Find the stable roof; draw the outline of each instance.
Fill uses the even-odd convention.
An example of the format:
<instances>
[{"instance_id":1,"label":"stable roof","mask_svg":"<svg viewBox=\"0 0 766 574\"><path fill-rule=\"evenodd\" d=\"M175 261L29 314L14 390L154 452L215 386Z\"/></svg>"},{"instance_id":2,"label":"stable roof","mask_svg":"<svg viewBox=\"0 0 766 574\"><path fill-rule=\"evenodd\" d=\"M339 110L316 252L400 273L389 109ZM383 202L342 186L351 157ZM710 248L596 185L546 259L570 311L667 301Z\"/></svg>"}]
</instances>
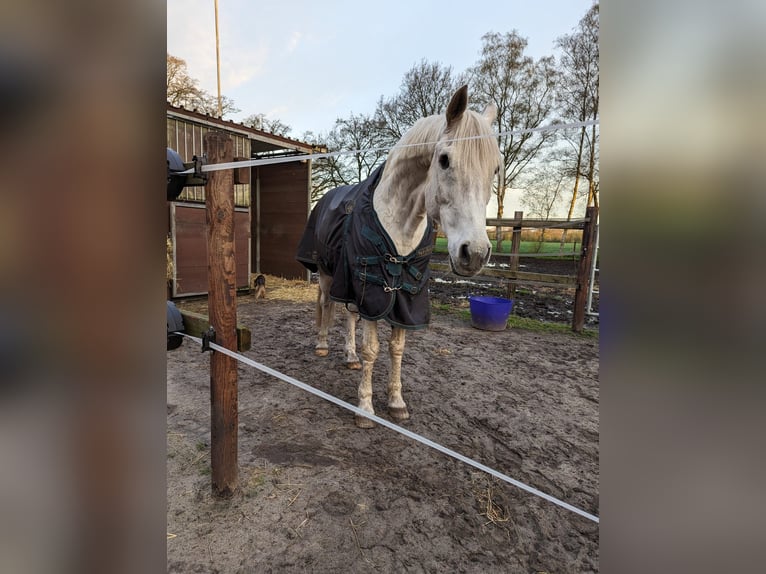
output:
<instances>
[{"instance_id":1,"label":"stable roof","mask_svg":"<svg viewBox=\"0 0 766 574\"><path fill-rule=\"evenodd\" d=\"M292 154L305 154L326 152L326 147L304 142L247 126L243 124L227 120L194 110L189 110L182 107L176 107L167 102L167 117L181 119L201 124L214 129L223 129L240 134L250 140L251 159Z\"/></svg>"}]
</instances>

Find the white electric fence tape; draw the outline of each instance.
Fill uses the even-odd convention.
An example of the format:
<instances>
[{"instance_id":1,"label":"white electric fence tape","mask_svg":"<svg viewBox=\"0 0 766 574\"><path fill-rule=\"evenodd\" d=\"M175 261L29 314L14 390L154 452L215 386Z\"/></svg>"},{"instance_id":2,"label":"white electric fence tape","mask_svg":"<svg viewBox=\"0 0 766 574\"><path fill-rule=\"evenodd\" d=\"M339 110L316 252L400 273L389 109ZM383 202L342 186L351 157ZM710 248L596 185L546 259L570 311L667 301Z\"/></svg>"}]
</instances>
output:
<instances>
[{"instance_id":1,"label":"white electric fence tape","mask_svg":"<svg viewBox=\"0 0 766 574\"><path fill-rule=\"evenodd\" d=\"M202 165L201 171L206 172L266 165L298 161L322 159L345 155L364 153L389 151L395 147L399 148L434 144L437 142L416 143L418 144L397 145L390 147L374 148L340 151L316 154L303 154L280 157ZM531 128L495 133L490 136L475 136L459 139L464 140L478 139L484 137L501 137L511 135L519 135L527 133L551 131L580 128L599 124L598 119L566 124L553 124L536 128ZM194 173L193 168L179 173L180 174ZM458 141L457 139L444 141Z\"/></svg>"},{"instance_id":2,"label":"white electric fence tape","mask_svg":"<svg viewBox=\"0 0 766 574\"><path fill-rule=\"evenodd\" d=\"M341 400L329 394L235 352L211 342L209 347L248 365L354 413L369 419L379 424L482 471L510 484L599 524L599 517L582 510L484 465L426 438ZM202 339L184 333L178 332L182 335L202 345Z\"/></svg>"}]
</instances>

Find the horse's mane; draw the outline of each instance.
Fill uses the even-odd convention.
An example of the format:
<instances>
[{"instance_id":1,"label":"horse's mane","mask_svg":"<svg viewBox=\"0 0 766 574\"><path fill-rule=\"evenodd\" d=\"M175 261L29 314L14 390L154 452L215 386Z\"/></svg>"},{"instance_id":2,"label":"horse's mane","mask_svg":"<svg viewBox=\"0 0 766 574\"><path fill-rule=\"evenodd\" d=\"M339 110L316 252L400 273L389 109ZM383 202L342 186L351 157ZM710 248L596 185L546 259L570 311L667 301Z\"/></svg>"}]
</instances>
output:
<instances>
[{"instance_id":1,"label":"horse's mane","mask_svg":"<svg viewBox=\"0 0 766 574\"><path fill-rule=\"evenodd\" d=\"M457 140L451 143L455 154L462 161L467 162L470 169L494 171L497 165L497 147L491 127L482 115L472 110L466 110L457 124L453 126L446 136L446 140ZM406 162L414 160L427 168L431 161L436 142L440 139L446 123L445 114L426 116L419 120L408 130L391 150L388 162Z\"/></svg>"}]
</instances>

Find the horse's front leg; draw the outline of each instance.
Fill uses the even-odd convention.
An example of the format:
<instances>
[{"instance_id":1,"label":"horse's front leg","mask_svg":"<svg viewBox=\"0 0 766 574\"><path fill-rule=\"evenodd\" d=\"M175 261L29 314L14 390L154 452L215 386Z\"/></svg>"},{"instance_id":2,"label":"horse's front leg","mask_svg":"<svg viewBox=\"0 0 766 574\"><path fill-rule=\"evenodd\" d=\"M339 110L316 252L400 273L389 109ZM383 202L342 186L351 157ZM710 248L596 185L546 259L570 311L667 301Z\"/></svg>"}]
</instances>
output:
<instances>
[{"instance_id":1,"label":"horse's front leg","mask_svg":"<svg viewBox=\"0 0 766 574\"><path fill-rule=\"evenodd\" d=\"M389 349L391 361L391 367L389 375L388 394L388 407L389 415L397 422L405 420L410 417L407 407L402 397L401 370L401 366L405 342L405 337L406 331L399 327L392 327L392 332L389 344Z\"/></svg>"},{"instance_id":2,"label":"horse's front leg","mask_svg":"<svg viewBox=\"0 0 766 574\"><path fill-rule=\"evenodd\" d=\"M356 352L356 323L358 318L358 314L349 310L344 306L343 312L345 323L345 343L346 365L349 369L357 370L362 368L362 367Z\"/></svg>"},{"instance_id":3,"label":"horse's front leg","mask_svg":"<svg viewBox=\"0 0 766 574\"><path fill-rule=\"evenodd\" d=\"M377 328L377 322L365 320L363 320L362 343L361 356L362 354L362 379L358 388L359 408L373 414L374 412L372 401L372 378L373 368L379 352L379 344ZM371 428L375 426L374 422L360 415L356 415L355 418L356 425L360 428Z\"/></svg>"}]
</instances>

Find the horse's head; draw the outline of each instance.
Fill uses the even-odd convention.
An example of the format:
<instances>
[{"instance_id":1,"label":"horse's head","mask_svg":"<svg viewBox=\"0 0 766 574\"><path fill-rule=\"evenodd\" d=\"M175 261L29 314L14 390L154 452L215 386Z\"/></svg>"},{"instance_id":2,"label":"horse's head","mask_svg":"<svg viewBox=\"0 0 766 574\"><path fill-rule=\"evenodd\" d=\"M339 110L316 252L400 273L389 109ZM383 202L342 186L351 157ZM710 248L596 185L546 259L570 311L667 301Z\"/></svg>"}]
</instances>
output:
<instances>
[{"instance_id":1,"label":"horse's head","mask_svg":"<svg viewBox=\"0 0 766 574\"><path fill-rule=\"evenodd\" d=\"M472 276L479 272L491 255L491 245L486 232L486 208L491 196L493 180L500 165L501 156L491 125L496 116L496 107L491 104L481 114L467 109L468 91L464 85L453 95L446 112L446 121L434 151L430 166L429 183L426 193L426 208L429 216L439 223L447 237L450 263L454 273L465 276Z\"/></svg>"}]
</instances>

